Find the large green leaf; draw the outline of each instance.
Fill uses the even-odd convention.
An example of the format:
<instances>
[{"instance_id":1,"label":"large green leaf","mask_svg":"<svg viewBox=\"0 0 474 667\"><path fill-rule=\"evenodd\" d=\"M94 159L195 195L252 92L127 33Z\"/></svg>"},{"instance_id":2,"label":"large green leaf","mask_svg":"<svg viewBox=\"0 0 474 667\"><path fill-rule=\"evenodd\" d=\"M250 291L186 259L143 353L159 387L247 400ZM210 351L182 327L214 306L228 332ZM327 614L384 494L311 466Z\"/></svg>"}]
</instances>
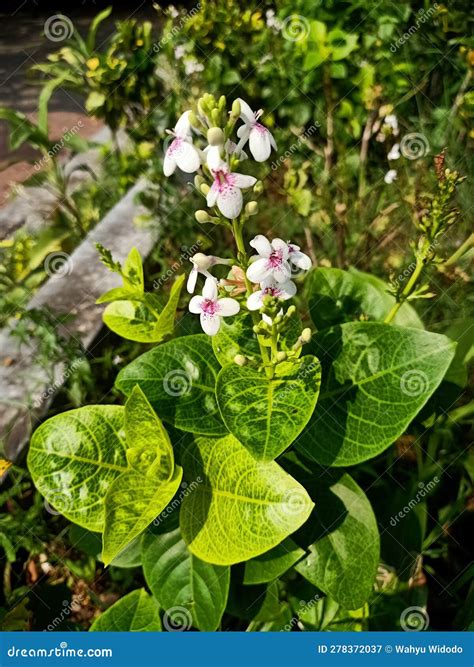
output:
<instances>
[{"instance_id":1,"label":"large green leaf","mask_svg":"<svg viewBox=\"0 0 474 667\"><path fill-rule=\"evenodd\" d=\"M161 623L158 611L158 606L155 600L143 589L138 589L129 593L119 600L99 617L95 620L89 631L116 632L130 632L161 631Z\"/></svg>"},{"instance_id":2,"label":"large green leaf","mask_svg":"<svg viewBox=\"0 0 474 667\"><path fill-rule=\"evenodd\" d=\"M125 426L127 445L127 458L131 469L123 473L112 482L105 499L105 519L103 561L108 564L135 538L142 533L151 522L166 506L176 493L182 478L182 469L174 464L173 450L167 433L140 388L135 386L125 406Z\"/></svg>"},{"instance_id":3,"label":"large green leaf","mask_svg":"<svg viewBox=\"0 0 474 667\"><path fill-rule=\"evenodd\" d=\"M215 395L215 385L220 366L214 355L210 338L204 334L198 334L169 341L140 356L120 372L116 381L117 387L127 395L137 383L162 419L185 431L202 434L222 435L228 432L220 415Z\"/></svg>"},{"instance_id":4,"label":"large green leaf","mask_svg":"<svg viewBox=\"0 0 474 667\"><path fill-rule=\"evenodd\" d=\"M144 536L142 545L144 575L149 588L172 623L174 614L184 617L187 613L189 624L203 631L214 631L218 627L226 606L230 577L230 568L204 562L190 552L182 538L180 528L159 535L149 530Z\"/></svg>"},{"instance_id":5,"label":"large green leaf","mask_svg":"<svg viewBox=\"0 0 474 667\"><path fill-rule=\"evenodd\" d=\"M314 337L311 343L311 351L321 359L323 371L323 382L317 407L309 423L296 441L295 446L305 455L321 464L339 466L353 465L371 458L383 451L401 435L439 385L454 355L454 344L444 336L415 329L405 329L385 324L365 322L361 323L348 323L324 331Z\"/></svg>"},{"instance_id":6,"label":"large green leaf","mask_svg":"<svg viewBox=\"0 0 474 667\"><path fill-rule=\"evenodd\" d=\"M376 321L383 321L395 301L395 297L388 293L386 284L374 276L354 270L349 271L333 268L325 268L321 267L313 270L308 278L308 299L311 316L318 329L324 329L339 324L364 318ZM409 304L405 303L398 312L394 320L394 324L418 328L424 328L415 311Z\"/></svg>"},{"instance_id":7,"label":"large green leaf","mask_svg":"<svg viewBox=\"0 0 474 667\"><path fill-rule=\"evenodd\" d=\"M161 313L156 310L156 301L151 294L143 294L139 300L115 300L106 307L103 316L104 323L113 331L124 338L138 342L151 343L157 343L173 333L174 327L174 321L181 291L185 276L183 275L176 280L171 289L169 298ZM125 294L128 288L123 287L111 290L101 297L101 301L110 300Z\"/></svg>"},{"instance_id":8,"label":"large green leaf","mask_svg":"<svg viewBox=\"0 0 474 667\"><path fill-rule=\"evenodd\" d=\"M257 584L270 582L278 578L306 554L291 538L287 538L283 542L267 552L245 563L244 584Z\"/></svg>"},{"instance_id":9,"label":"large green leaf","mask_svg":"<svg viewBox=\"0 0 474 667\"><path fill-rule=\"evenodd\" d=\"M299 545L308 549L308 555L296 564L295 569L310 582L346 609L358 609L366 602L372 593L380 557L380 540L376 520L371 505L363 491L351 477L341 471L325 469L305 464L291 453L284 463L286 469L302 483L310 494L316 508L308 521L295 538Z\"/></svg>"},{"instance_id":10,"label":"large green leaf","mask_svg":"<svg viewBox=\"0 0 474 667\"><path fill-rule=\"evenodd\" d=\"M40 426L33 435L28 456L28 465L35 485L53 507L72 521L92 531L102 531L104 523L104 498L108 489L115 479L127 469L125 435L123 426L124 418L124 408L120 406L97 405L80 408L52 417Z\"/></svg>"},{"instance_id":11,"label":"large green leaf","mask_svg":"<svg viewBox=\"0 0 474 667\"><path fill-rule=\"evenodd\" d=\"M216 391L219 406L226 426L251 453L259 460L273 460L292 443L306 425L312 414L318 398L321 376L320 362L315 357L308 355L299 360L288 375L268 379L265 375L250 367L242 367L232 364L223 368L218 376Z\"/></svg>"},{"instance_id":12,"label":"large green leaf","mask_svg":"<svg viewBox=\"0 0 474 667\"><path fill-rule=\"evenodd\" d=\"M218 439L198 438L184 450L182 460L182 465L190 479L202 481L184 500L180 512L180 524L183 537L192 552L205 561L222 565L237 563L259 555L274 547L303 524L314 506L304 488L287 474L275 461L259 462L231 435Z\"/></svg>"}]
</instances>

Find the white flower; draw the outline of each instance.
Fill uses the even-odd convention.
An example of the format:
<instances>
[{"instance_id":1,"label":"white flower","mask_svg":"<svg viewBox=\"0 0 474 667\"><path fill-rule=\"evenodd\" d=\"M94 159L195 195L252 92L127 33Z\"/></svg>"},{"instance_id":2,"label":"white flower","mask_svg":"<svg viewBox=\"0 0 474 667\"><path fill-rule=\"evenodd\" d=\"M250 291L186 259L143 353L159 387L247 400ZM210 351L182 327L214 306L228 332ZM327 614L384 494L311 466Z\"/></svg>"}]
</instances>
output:
<instances>
[{"instance_id":1,"label":"white flower","mask_svg":"<svg viewBox=\"0 0 474 667\"><path fill-rule=\"evenodd\" d=\"M231 219L235 218L240 214L243 204L243 198L241 188L247 188L251 187L255 184L257 179L251 176L241 174L236 172L232 173L226 163L221 162L217 169L212 169L214 181L207 196L207 205L211 207L217 204L220 211L226 218Z\"/></svg>"},{"instance_id":2,"label":"white flower","mask_svg":"<svg viewBox=\"0 0 474 667\"><path fill-rule=\"evenodd\" d=\"M241 109L240 117L245 123L238 129L237 134L240 139L237 149L240 151L247 141L249 141L249 149L254 159L259 162L267 160L270 155L272 148L277 151L277 147L273 137L269 130L257 121L263 113L261 109L254 113L248 104L243 99L238 99Z\"/></svg>"},{"instance_id":3,"label":"white flower","mask_svg":"<svg viewBox=\"0 0 474 667\"><path fill-rule=\"evenodd\" d=\"M247 300L247 307L250 311L259 310L263 305L264 296L270 296L284 300L292 298L296 293L296 286L294 282L290 280L283 283L278 283L272 279L263 280L260 286L261 289L251 294Z\"/></svg>"},{"instance_id":4,"label":"white flower","mask_svg":"<svg viewBox=\"0 0 474 667\"><path fill-rule=\"evenodd\" d=\"M384 182L387 184L392 184L397 178L397 172L395 169L391 169L385 174L384 178Z\"/></svg>"},{"instance_id":5,"label":"white flower","mask_svg":"<svg viewBox=\"0 0 474 667\"><path fill-rule=\"evenodd\" d=\"M179 45L175 47L174 52L175 59L179 60L183 58L186 54L186 47L183 45Z\"/></svg>"},{"instance_id":6,"label":"white flower","mask_svg":"<svg viewBox=\"0 0 474 667\"><path fill-rule=\"evenodd\" d=\"M293 265L302 270L306 271L310 269L312 264L310 257L304 253L300 251L300 247L294 244L288 243L289 255L289 260Z\"/></svg>"},{"instance_id":7,"label":"white flower","mask_svg":"<svg viewBox=\"0 0 474 667\"><path fill-rule=\"evenodd\" d=\"M212 255L208 256L202 253L197 253L189 259L192 262L193 266L188 278L187 285L187 290L191 295L194 291L199 273L200 273L207 278L212 278L212 276L209 272L209 270L212 266L219 265L229 265L232 260L217 257Z\"/></svg>"},{"instance_id":8,"label":"white flower","mask_svg":"<svg viewBox=\"0 0 474 667\"><path fill-rule=\"evenodd\" d=\"M186 75L190 75L194 73L203 71L204 69L204 65L196 60L194 59L188 59L184 62L185 72Z\"/></svg>"},{"instance_id":9,"label":"white flower","mask_svg":"<svg viewBox=\"0 0 474 667\"><path fill-rule=\"evenodd\" d=\"M399 134L399 129L397 116L394 114L390 114L384 117L384 125L392 130L393 135L396 136Z\"/></svg>"},{"instance_id":10,"label":"white flower","mask_svg":"<svg viewBox=\"0 0 474 667\"><path fill-rule=\"evenodd\" d=\"M240 305L235 299L228 297L218 298L217 284L214 278L207 278L203 289L202 296L193 296L190 301L189 306L190 313L200 314L201 325L205 333L211 336L215 335L219 330L222 317L232 316L237 314L240 309Z\"/></svg>"},{"instance_id":11,"label":"white flower","mask_svg":"<svg viewBox=\"0 0 474 667\"><path fill-rule=\"evenodd\" d=\"M288 281L291 275L291 269L288 261L290 252L288 246L282 239L276 238L270 243L267 238L262 235L257 235L249 244L258 251L258 255L251 258L251 261L254 260L247 269L247 277L251 282L260 283L267 279L273 279L279 283L284 283Z\"/></svg>"},{"instance_id":12,"label":"white flower","mask_svg":"<svg viewBox=\"0 0 474 667\"><path fill-rule=\"evenodd\" d=\"M397 143L393 145L391 149L387 155L387 159L390 160L396 160L400 158L401 157L400 150L400 145Z\"/></svg>"},{"instance_id":13,"label":"white flower","mask_svg":"<svg viewBox=\"0 0 474 667\"><path fill-rule=\"evenodd\" d=\"M189 111L185 111L180 117L172 133L175 137L166 150L163 167L164 175L169 176L174 173L177 165L183 172L190 173L197 171L200 165L200 156L198 151L192 143L191 126L189 119Z\"/></svg>"}]
</instances>

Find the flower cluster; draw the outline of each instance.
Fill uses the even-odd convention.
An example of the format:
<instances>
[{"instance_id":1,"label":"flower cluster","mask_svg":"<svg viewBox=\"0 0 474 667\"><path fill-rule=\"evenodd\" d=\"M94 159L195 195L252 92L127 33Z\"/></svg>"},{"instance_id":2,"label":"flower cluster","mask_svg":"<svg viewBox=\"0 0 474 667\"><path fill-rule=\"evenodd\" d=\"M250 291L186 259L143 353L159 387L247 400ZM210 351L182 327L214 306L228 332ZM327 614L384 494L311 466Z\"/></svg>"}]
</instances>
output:
<instances>
[{"instance_id":1,"label":"flower cluster","mask_svg":"<svg viewBox=\"0 0 474 667\"><path fill-rule=\"evenodd\" d=\"M297 287L293 279L300 271L308 271L312 261L298 246L276 237L271 241L259 233L248 245L257 253L249 257L246 251L243 236L243 228L248 219L258 212L258 205L254 198L259 196L263 189L262 183L253 176L242 173L237 169L241 162L249 159L246 150L257 163L266 161L277 146L271 133L261 122L262 110L255 111L241 98L234 101L230 113L226 112L224 96L217 100L212 95L204 95L194 108L183 113L170 133L171 139L166 149L163 168L168 177L178 168L187 173L196 173L194 180L195 187L204 198L208 210L198 210L195 215L198 222L224 225L232 232L237 246L236 256L230 259L199 253L190 258L192 265L187 284L188 293L193 294L200 274L206 279L201 295L193 295L189 304L189 311L200 316L201 326L208 335L215 335L220 329L222 318L235 315L243 308L251 314L254 322L254 331L261 345L263 359L267 359L265 339L272 339L272 349L277 351L278 337L293 313L294 306L283 313L282 304L296 295ZM223 265L227 267L227 275L219 281L213 274L213 268ZM252 193L252 199L244 203L249 189ZM295 355L299 354L300 343Z\"/></svg>"}]
</instances>

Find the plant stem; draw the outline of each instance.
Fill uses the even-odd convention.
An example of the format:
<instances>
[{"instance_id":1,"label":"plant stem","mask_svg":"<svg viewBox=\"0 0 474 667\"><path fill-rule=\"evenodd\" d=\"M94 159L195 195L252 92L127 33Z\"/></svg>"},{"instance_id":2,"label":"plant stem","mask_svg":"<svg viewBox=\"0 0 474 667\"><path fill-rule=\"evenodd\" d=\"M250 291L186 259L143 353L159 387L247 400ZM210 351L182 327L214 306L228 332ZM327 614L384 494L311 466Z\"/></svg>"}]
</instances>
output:
<instances>
[{"instance_id":1,"label":"plant stem","mask_svg":"<svg viewBox=\"0 0 474 667\"><path fill-rule=\"evenodd\" d=\"M326 176L329 176L332 167L334 147L334 129L333 106L333 95L331 75L330 73L329 66L325 65L323 69L323 88L326 105L326 144L324 152L325 158L324 172Z\"/></svg>"},{"instance_id":2,"label":"plant stem","mask_svg":"<svg viewBox=\"0 0 474 667\"><path fill-rule=\"evenodd\" d=\"M472 246L474 245L474 233L471 234L462 244L444 263L445 266L449 266L456 263L459 258Z\"/></svg>"},{"instance_id":3,"label":"plant stem","mask_svg":"<svg viewBox=\"0 0 474 667\"><path fill-rule=\"evenodd\" d=\"M238 252L238 260L240 267L244 272L244 276L247 293L247 297L251 295L253 291L252 285L246 275L246 270L248 266L248 257L245 248L242 232L242 226L236 218L232 222L232 230ZM261 341L259 336L257 334L257 339L264 364L267 377L272 378L274 372L268 352L266 348ZM259 325L259 315L255 312L250 313L255 326Z\"/></svg>"},{"instance_id":4,"label":"plant stem","mask_svg":"<svg viewBox=\"0 0 474 667\"><path fill-rule=\"evenodd\" d=\"M403 304L408 298L411 294L422 272L424 267L424 263L422 259L417 258L415 268L407 284L401 294L398 301L393 306L386 317L384 321L386 323L391 323L400 308Z\"/></svg>"}]
</instances>

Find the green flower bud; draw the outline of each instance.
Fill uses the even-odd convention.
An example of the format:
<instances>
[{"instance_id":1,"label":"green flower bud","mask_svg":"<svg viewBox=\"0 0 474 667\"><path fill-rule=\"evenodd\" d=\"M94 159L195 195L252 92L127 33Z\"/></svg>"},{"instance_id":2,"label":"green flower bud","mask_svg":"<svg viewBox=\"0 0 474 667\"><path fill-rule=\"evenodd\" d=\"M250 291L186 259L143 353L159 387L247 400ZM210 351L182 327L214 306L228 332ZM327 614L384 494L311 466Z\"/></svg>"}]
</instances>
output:
<instances>
[{"instance_id":1,"label":"green flower bud","mask_svg":"<svg viewBox=\"0 0 474 667\"><path fill-rule=\"evenodd\" d=\"M195 176L194 180L194 184L197 189L201 189L200 188L205 182L204 178L200 175L199 174Z\"/></svg>"},{"instance_id":2,"label":"green flower bud","mask_svg":"<svg viewBox=\"0 0 474 667\"><path fill-rule=\"evenodd\" d=\"M202 183L200 187L200 190L203 195L207 196L208 193L210 189L210 186L206 183Z\"/></svg>"},{"instance_id":3,"label":"green flower bud","mask_svg":"<svg viewBox=\"0 0 474 667\"><path fill-rule=\"evenodd\" d=\"M196 128L199 127L200 124L198 119L195 113L191 110L189 113L188 118L191 125L192 126Z\"/></svg>"},{"instance_id":4,"label":"green flower bud","mask_svg":"<svg viewBox=\"0 0 474 667\"><path fill-rule=\"evenodd\" d=\"M279 362L285 361L287 358L287 353L283 351L279 351L276 355L276 360Z\"/></svg>"},{"instance_id":5,"label":"green flower bud","mask_svg":"<svg viewBox=\"0 0 474 667\"><path fill-rule=\"evenodd\" d=\"M220 127L211 127L207 132L207 137L208 143L212 146L218 146L224 144L224 133Z\"/></svg>"},{"instance_id":6,"label":"green flower bud","mask_svg":"<svg viewBox=\"0 0 474 667\"><path fill-rule=\"evenodd\" d=\"M310 342L312 335L311 329L309 328L305 328L302 332L300 337L301 341L305 344Z\"/></svg>"},{"instance_id":7,"label":"green flower bud","mask_svg":"<svg viewBox=\"0 0 474 667\"><path fill-rule=\"evenodd\" d=\"M245 212L248 216L252 216L257 214L258 212L258 205L256 201L251 201L246 204L245 208Z\"/></svg>"},{"instance_id":8,"label":"green flower bud","mask_svg":"<svg viewBox=\"0 0 474 667\"><path fill-rule=\"evenodd\" d=\"M213 123L215 126L219 126L221 118L221 114L217 108L213 108L210 115Z\"/></svg>"},{"instance_id":9,"label":"green flower bud","mask_svg":"<svg viewBox=\"0 0 474 667\"><path fill-rule=\"evenodd\" d=\"M253 192L258 195L262 194L264 189L262 181L258 180L253 187Z\"/></svg>"},{"instance_id":10,"label":"green flower bud","mask_svg":"<svg viewBox=\"0 0 474 667\"><path fill-rule=\"evenodd\" d=\"M210 222L212 221L207 211L203 210L199 210L195 212L195 218L200 224Z\"/></svg>"},{"instance_id":11,"label":"green flower bud","mask_svg":"<svg viewBox=\"0 0 474 667\"><path fill-rule=\"evenodd\" d=\"M236 117L239 117L241 112L241 107L240 103L238 99L235 99L232 105L232 115Z\"/></svg>"},{"instance_id":12,"label":"green flower bud","mask_svg":"<svg viewBox=\"0 0 474 667\"><path fill-rule=\"evenodd\" d=\"M246 357L240 354L236 354L233 360L238 366L243 366L247 364L247 360Z\"/></svg>"}]
</instances>

